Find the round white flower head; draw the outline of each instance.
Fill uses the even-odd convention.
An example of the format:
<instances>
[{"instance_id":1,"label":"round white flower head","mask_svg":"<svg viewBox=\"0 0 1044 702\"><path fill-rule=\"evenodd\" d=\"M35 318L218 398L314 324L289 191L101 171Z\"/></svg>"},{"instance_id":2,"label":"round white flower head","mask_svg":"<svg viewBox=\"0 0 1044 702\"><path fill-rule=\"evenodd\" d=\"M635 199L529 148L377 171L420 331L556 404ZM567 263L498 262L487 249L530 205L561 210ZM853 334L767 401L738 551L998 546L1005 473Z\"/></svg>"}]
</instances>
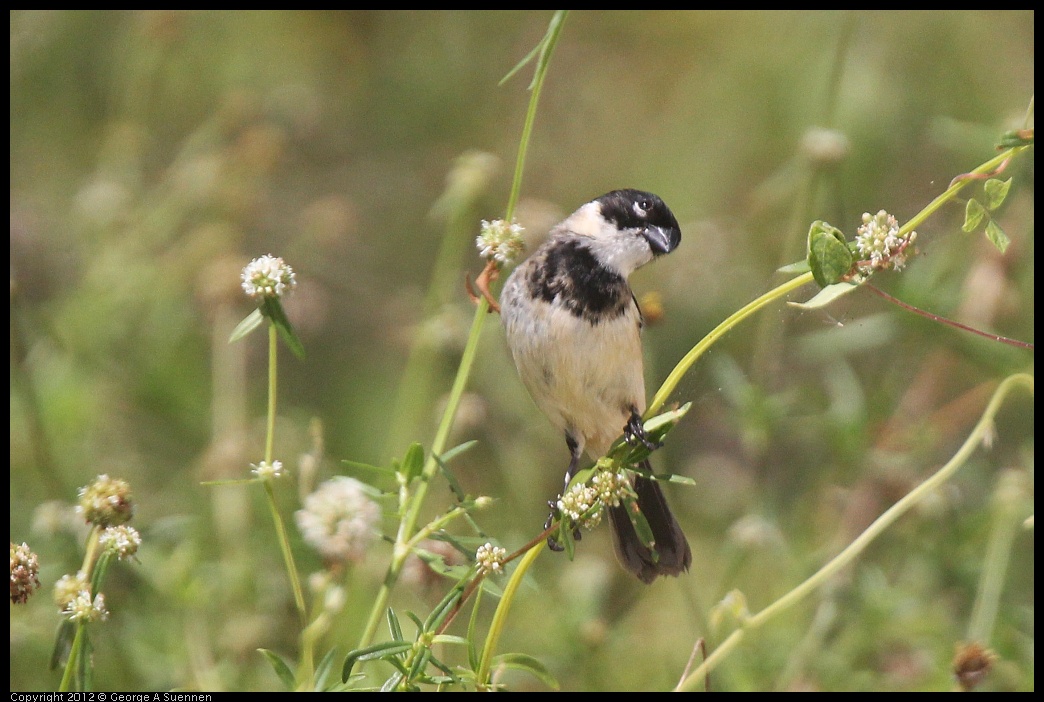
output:
<instances>
[{"instance_id":1,"label":"round white flower head","mask_svg":"<svg viewBox=\"0 0 1044 702\"><path fill-rule=\"evenodd\" d=\"M558 501L557 506L560 512L571 520L587 528L594 528L601 520L601 510L588 514L591 509L599 502L599 492L593 487L583 483L574 484Z\"/></svg>"},{"instance_id":2,"label":"round white flower head","mask_svg":"<svg viewBox=\"0 0 1044 702\"><path fill-rule=\"evenodd\" d=\"M280 460L273 460L271 464L265 461L255 464L251 464L251 472L259 478L266 479L278 478L284 476L283 465Z\"/></svg>"},{"instance_id":3,"label":"round white flower head","mask_svg":"<svg viewBox=\"0 0 1044 702\"><path fill-rule=\"evenodd\" d=\"M77 593L74 598L67 603L62 612L73 622L90 622L107 619L109 613L105 606L104 595L100 593L92 599L89 590L84 589Z\"/></svg>"},{"instance_id":4,"label":"round white flower head","mask_svg":"<svg viewBox=\"0 0 1044 702\"><path fill-rule=\"evenodd\" d=\"M10 542L10 584L11 602L15 604L24 604L32 593L41 586L38 578L39 566L37 555L31 551L30 547L24 541L20 546Z\"/></svg>"},{"instance_id":5,"label":"round white flower head","mask_svg":"<svg viewBox=\"0 0 1044 702\"><path fill-rule=\"evenodd\" d=\"M917 232L910 232L903 236L899 236L900 228L896 218L881 209L875 216L865 212L862 216L862 224L857 230L856 242L857 250L863 259L859 270L866 275L876 270L892 269L899 271L905 266L909 252L909 246L916 240Z\"/></svg>"},{"instance_id":6,"label":"round white flower head","mask_svg":"<svg viewBox=\"0 0 1044 702\"><path fill-rule=\"evenodd\" d=\"M134 556L141 544L141 537L138 531L129 525L109 526L99 535L99 544L102 548L115 554L120 561Z\"/></svg>"},{"instance_id":7,"label":"round white flower head","mask_svg":"<svg viewBox=\"0 0 1044 702\"><path fill-rule=\"evenodd\" d=\"M76 599L80 592L88 591L89 586L86 575L82 570L73 575L65 574L56 583L54 589L54 601L60 610L64 611L71 601Z\"/></svg>"},{"instance_id":8,"label":"round white flower head","mask_svg":"<svg viewBox=\"0 0 1044 702\"><path fill-rule=\"evenodd\" d=\"M601 470L595 474L591 481L591 485L597 493L599 501L604 505L615 507L619 505L623 499L629 496L637 498L628 476L624 471L615 472L611 470Z\"/></svg>"},{"instance_id":9,"label":"round white flower head","mask_svg":"<svg viewBox=\"0 0 1044 702\"><path fill-rule=\"evenodd\" d=\"M295 513L296 522L304 540L312 546L330 563L360 562L364 558L366 550L377 534L377 525L381 516L380 507L367 495L361 482L351 477L337 476L319 485L316 490L305 498L303 508Z\"/></svg>"},{"instance_id":10,"label":"round white flower head","mask_svg":"<svg viewBox=\"0 0 1044 702\"><path fill-rule=\"evenodd\" d=\"M296 285L295 275L291 267L280 258L269 255L264 255L251 261L243 270L241 276L243 290L248 296L257 300L265 298L276 298L281 297L290 292Z\"/></svg>"},{"instance_id":11,"label":"round white flower head","mask_svg":"<svg viewBox=\"0 0 1044 702\"><path fill-rule=\"evenodd\" d=\"M479 567L479 570L488 574L503 572L503 562L507 555L506 549L492 545L488 542L476 550L476 562Z\"/></svg>"},{"instance_id":12,"label":"round white flower head","mask_svg":"<svg viewBox=\"0 0 1044 702\"><path fill-rule=\"evenodd\" d=\"M107 474L98 475L93 483L80 489L77 511L89 523L101 526L119 525L129 521L133 514L133 505L129 485L125 480L110 478Z\"/></svg>"},{"instance_id":13,"label":"round white flower head","mask_svg":"<svg viewBox=\"0 0 1044 702\"><path fill-rule=\"evenodd\" d=\"M476 244L483 257L494 260L501 266L508 264L515 260L524 250L524 244L521 234L523 230L522 226L513 222L509 224L503 220L498 219L493 221L481 220L481 233L476 239Z\"/></svg>"}]
</instances>

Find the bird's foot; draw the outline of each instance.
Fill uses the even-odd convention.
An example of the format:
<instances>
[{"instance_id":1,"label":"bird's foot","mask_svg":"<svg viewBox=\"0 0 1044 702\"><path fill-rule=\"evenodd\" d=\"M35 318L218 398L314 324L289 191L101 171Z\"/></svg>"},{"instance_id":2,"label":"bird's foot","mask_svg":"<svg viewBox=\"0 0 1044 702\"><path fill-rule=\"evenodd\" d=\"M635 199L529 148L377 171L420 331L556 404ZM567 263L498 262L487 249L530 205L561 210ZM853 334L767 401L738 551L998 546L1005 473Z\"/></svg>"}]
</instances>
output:
<instances>
[{"instance_id":1,"label":"bird's foot","mask_svg":"<svg viewBox=\"0 0 1044 702\"><path fill-rule=\"evenodd\" d=\"M632 412L630 419L624 429L624 436L625 440L628 444L635 445L641 444L651 452L663 446L663 442L656 442L651 440L645 432L641 416L636 412Z\"/></svg>"}]
</instances>

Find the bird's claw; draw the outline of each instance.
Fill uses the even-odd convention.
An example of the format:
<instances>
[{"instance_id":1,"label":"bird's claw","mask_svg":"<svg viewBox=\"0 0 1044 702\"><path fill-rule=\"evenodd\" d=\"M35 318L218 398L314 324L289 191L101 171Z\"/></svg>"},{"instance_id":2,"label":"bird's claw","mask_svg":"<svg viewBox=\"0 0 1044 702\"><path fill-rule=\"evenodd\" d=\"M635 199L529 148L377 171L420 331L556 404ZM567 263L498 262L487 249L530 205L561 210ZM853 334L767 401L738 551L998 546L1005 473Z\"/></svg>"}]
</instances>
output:
<instances>
[{"instance_id":1,"label":"bird's claw","mask_svg":"<svg viewBox=\"0 0 1044 702\"><path fill-rule=\"evenodd\" d=\"M631 445L636 445L640 444L651 452L663 446L663 442L656 442L651 440L645 432L643 423L640 415L635 412L631 416L627 424L624 429L624 438L627 443Z\"/></svg>"}]
</instances>

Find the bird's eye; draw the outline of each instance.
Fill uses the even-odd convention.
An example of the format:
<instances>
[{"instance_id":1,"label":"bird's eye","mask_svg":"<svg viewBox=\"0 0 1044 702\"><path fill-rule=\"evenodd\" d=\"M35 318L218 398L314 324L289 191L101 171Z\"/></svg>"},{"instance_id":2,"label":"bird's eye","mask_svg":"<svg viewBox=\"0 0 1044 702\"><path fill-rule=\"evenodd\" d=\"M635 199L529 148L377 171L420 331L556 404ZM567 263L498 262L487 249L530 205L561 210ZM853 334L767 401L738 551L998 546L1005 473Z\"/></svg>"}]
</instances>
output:
<instances>
[{"instance_id":1,"label":"bird's eye","mask_svg":"<svg viewBox=\"0 0 1044 702\"><path fill-rule=\"evenodd\" d=\"M651 208L651 202L647 199L640 199L635 202L635 208L638 214L643 214L648 213Z\"/></svg>"}]
</instances>

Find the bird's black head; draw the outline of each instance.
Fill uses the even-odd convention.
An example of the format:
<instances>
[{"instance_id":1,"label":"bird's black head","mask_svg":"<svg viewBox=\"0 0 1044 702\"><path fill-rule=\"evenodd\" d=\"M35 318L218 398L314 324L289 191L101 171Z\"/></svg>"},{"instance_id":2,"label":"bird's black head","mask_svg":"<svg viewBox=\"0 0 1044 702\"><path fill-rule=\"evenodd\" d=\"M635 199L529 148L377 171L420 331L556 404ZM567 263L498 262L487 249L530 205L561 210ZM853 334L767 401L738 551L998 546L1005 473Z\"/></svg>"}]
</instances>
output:
<instances>
[{"instance_id":1,"label":"bird's black head","mask_svg":"<svg viewBox=\"0 0 1044 702\"><path fill-rule=\"evenodd\" d=\"M646 238L655 255L667 254L679 245L681 238L681 232L677 219L661 198L654 194L633 189L622 189L607 193L596 200L600 205L601 214L607 220L612 222L621 230L635 230L641 232Z\"/></svg>"}]
</instances>

